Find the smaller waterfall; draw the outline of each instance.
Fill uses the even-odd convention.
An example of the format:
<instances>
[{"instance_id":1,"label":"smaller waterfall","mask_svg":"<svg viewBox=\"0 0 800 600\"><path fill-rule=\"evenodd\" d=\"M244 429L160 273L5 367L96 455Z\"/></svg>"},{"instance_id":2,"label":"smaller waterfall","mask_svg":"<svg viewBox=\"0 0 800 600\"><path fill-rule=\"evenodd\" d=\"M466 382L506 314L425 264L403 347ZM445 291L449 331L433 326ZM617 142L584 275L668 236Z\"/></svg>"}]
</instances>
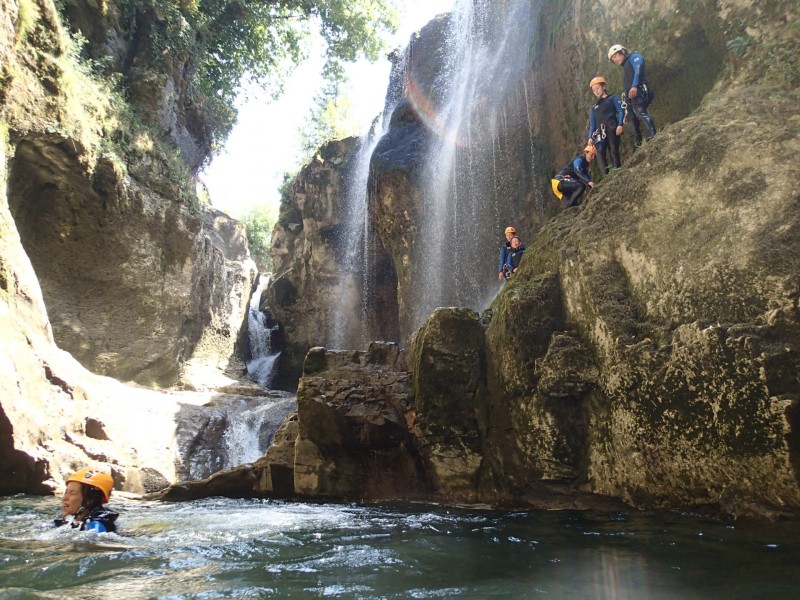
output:
<instances>
[{"instance_id":1,"label":"smaller waterfall","mask_svg":"<svg viewBox=\"0 0 800 600\"><path fill-rule=\"evenodd\" d=\"M265 391L263 395L255 396L229 395L218 395L203 405L186 404L181 412L176 433L180 457L177 477L183 480L203 479L221 470L252 462L263 456L269 447L275 434L291 412L296 410L296 396L283 391Z\"/></svg>"},{"instance_id":2,"label":"smaller waterfall","mask_svg":"<svg viewBox=\"0 0 800 600\"><path fill-rule=\"evenodd\" d=\"M261 399L257 402L247 399L241 399L235 407L231 407L228 413L228 425L224 434L224 439L226 443L226 463L223 468L228 468L255 461L265 453L270 444L275 433L284 421L288 413L296 407L294 396L270 399Z\"/></svg>"},{"instance_id":3,"label":"smaller waterfall","mask_svg":"<svg viewBox=\"0 0 800 600\"><path fill-rule=\"evenodd\" d=\"M264 290L269 284L272 276L260 274L258 284L250 300L248 316L248 333L250 354L246 364L248 373L251 378L265 388L269 388L274 374L275 363L281 352L273 352L271 346L272 334L278 329L278 325L268 326L268 316L259 309L261 296Z\"/></svg>"}]
</instances>

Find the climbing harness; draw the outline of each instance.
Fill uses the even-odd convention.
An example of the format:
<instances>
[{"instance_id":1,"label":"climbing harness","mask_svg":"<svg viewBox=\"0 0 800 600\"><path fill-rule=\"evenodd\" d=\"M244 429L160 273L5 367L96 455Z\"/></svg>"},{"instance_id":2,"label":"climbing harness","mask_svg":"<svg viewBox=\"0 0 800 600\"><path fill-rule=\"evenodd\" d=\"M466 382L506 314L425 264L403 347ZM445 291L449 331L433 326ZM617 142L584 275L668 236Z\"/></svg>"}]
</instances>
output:
<instances>
[{"instance_id":1,"label":"climbing harness","mask_svg":"<svg viewBox=\"0 0 800 600\"><path fill-rule=\"evenodd\" d=\"M599 143L605 140L607 136L606 132L606 128L605 124L601 124L599 128L594 131L591 136L595 143Z\"/></svg>"}]
</instances>

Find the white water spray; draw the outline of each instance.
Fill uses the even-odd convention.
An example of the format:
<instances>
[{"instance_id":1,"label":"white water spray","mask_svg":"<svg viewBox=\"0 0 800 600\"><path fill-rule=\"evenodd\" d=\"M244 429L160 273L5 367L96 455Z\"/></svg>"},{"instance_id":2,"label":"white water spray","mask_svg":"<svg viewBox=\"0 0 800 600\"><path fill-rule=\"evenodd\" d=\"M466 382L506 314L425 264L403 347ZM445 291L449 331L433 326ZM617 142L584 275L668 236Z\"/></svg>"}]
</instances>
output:
<instances>
[{"instance_id":1,"label":"white water spray","mask_svg":"<svg viewBox=\"0 0 800 600\"><path fill-rule=\"evenodd\" d=\"M263 291L269 284L271 279L269 275L260 275L258 284L250 300L248 315L248 333L250 357L246 364L248 373L251 378L265 388L269 388L274 374L275 363L281 352L273 352L271 345L272 334L276 331L278 326L268 327L267 322L267 315L259 310L260 299Z\"/></svg>"}]
</instances>

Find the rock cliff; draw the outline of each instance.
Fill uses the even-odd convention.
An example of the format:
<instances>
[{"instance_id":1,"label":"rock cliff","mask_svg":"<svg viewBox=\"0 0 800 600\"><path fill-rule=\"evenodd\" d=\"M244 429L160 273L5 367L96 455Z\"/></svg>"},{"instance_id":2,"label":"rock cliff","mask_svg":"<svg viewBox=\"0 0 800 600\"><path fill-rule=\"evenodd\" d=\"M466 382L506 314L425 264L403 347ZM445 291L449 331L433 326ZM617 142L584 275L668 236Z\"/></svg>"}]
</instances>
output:
<instances>
[{"instance_id":1,"label":"rock cliff","mask_svg":"<svg viewBox=\"0 0 800 600\"><path fill-rule=\"evenodd\" d=\"M244 368L237 348L255 272L241 224L197 202L192 174L208 154L209 142L193 120L181 90L180 68L161 78L149 105L138 92L126 99L118 85L129 74L128 88L142 91L136 76L143 76L134 34L121 27L119 3L66 2L60 13L53 1L0 2L0 130L3 139L0 206L0 305L3 367L0 376L0 470L15 477L5 477L1 492L39 491L86 463L112 465L119 485L134 491L158 488L175 479L182 453L175 441L175 421L183 406L194 401L121 384L97 374L148 385L206 389L235 385ZM113 73L99 76L101 63Z\"/></svg>"},{"instance_id":2,"label":"rock cliff","mask_svg":"<svg viewBox=\"0 0 800 600\"><path fill-rule=\"evenodd\" d=\"M503 143L524 140L509 157L509 179L528 186L515 190L515 210L502 209L509 220L535 231L517 277L500 292L486 316L457 310L435 315L406 343L417 316L412 291L424 274L411 249L422 243L420 171L433 130L416 102L399 101L388 130L373 153L369 203L372 222L397 276L396 317L407 353L405 369L413 383L415 452L419 452L429 499L513 506L548 506L554 498L613 497L639 507L705 507L731 515L797 515L800 504L798 477L800 373L799 198L791 183L798 177L798 107L800 20L796 4L785 2L545 2L532 25L538 33L526 53L517 48L531 67L522 86L538 159L531 160L530 142L510 126ZM547 180L584 141L589 79L603 73L617 91L622 75L604 56L611 42L644 52L656 98L651 108L660 130L657 138L633 154L626 142L622 171L603 179L582 207L558 214ZM426 86L436 83L441 49L405 63ZM442 48L422 33L409 48ZM508 1L493 8L497 20L516 3ZM525 167L535 176L522 180L511 176ZM343 443L337 452L367 456ZM368 485L351 497L374 497Z\"/></svg>"}]
</instances>

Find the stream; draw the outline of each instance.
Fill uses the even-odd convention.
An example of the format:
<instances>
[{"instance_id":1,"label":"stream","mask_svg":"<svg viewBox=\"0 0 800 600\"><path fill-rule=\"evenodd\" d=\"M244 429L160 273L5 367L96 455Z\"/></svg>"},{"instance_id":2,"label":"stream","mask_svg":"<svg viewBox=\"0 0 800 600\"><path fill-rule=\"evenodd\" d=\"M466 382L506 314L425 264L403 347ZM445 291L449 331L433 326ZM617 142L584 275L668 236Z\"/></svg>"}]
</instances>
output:
<instances>
[{"instance_id":1,"label":"stream","mask_svg":"<svg viewBox=\"0 0 800 600\"><path fill-rule=\"evenodd\" d=\"M110 506L120 511L120 534L83 533L48 525L60 504L56 498L20 496L0 499L0 598L166 598L457 598L698 599L800 598L800 523L760 524L728 524L696 516L676 513L496 512L424 506L380 506L313 504L216 498L178 504L149 502L113 497Z\"/></svg>"}]
</instances>

